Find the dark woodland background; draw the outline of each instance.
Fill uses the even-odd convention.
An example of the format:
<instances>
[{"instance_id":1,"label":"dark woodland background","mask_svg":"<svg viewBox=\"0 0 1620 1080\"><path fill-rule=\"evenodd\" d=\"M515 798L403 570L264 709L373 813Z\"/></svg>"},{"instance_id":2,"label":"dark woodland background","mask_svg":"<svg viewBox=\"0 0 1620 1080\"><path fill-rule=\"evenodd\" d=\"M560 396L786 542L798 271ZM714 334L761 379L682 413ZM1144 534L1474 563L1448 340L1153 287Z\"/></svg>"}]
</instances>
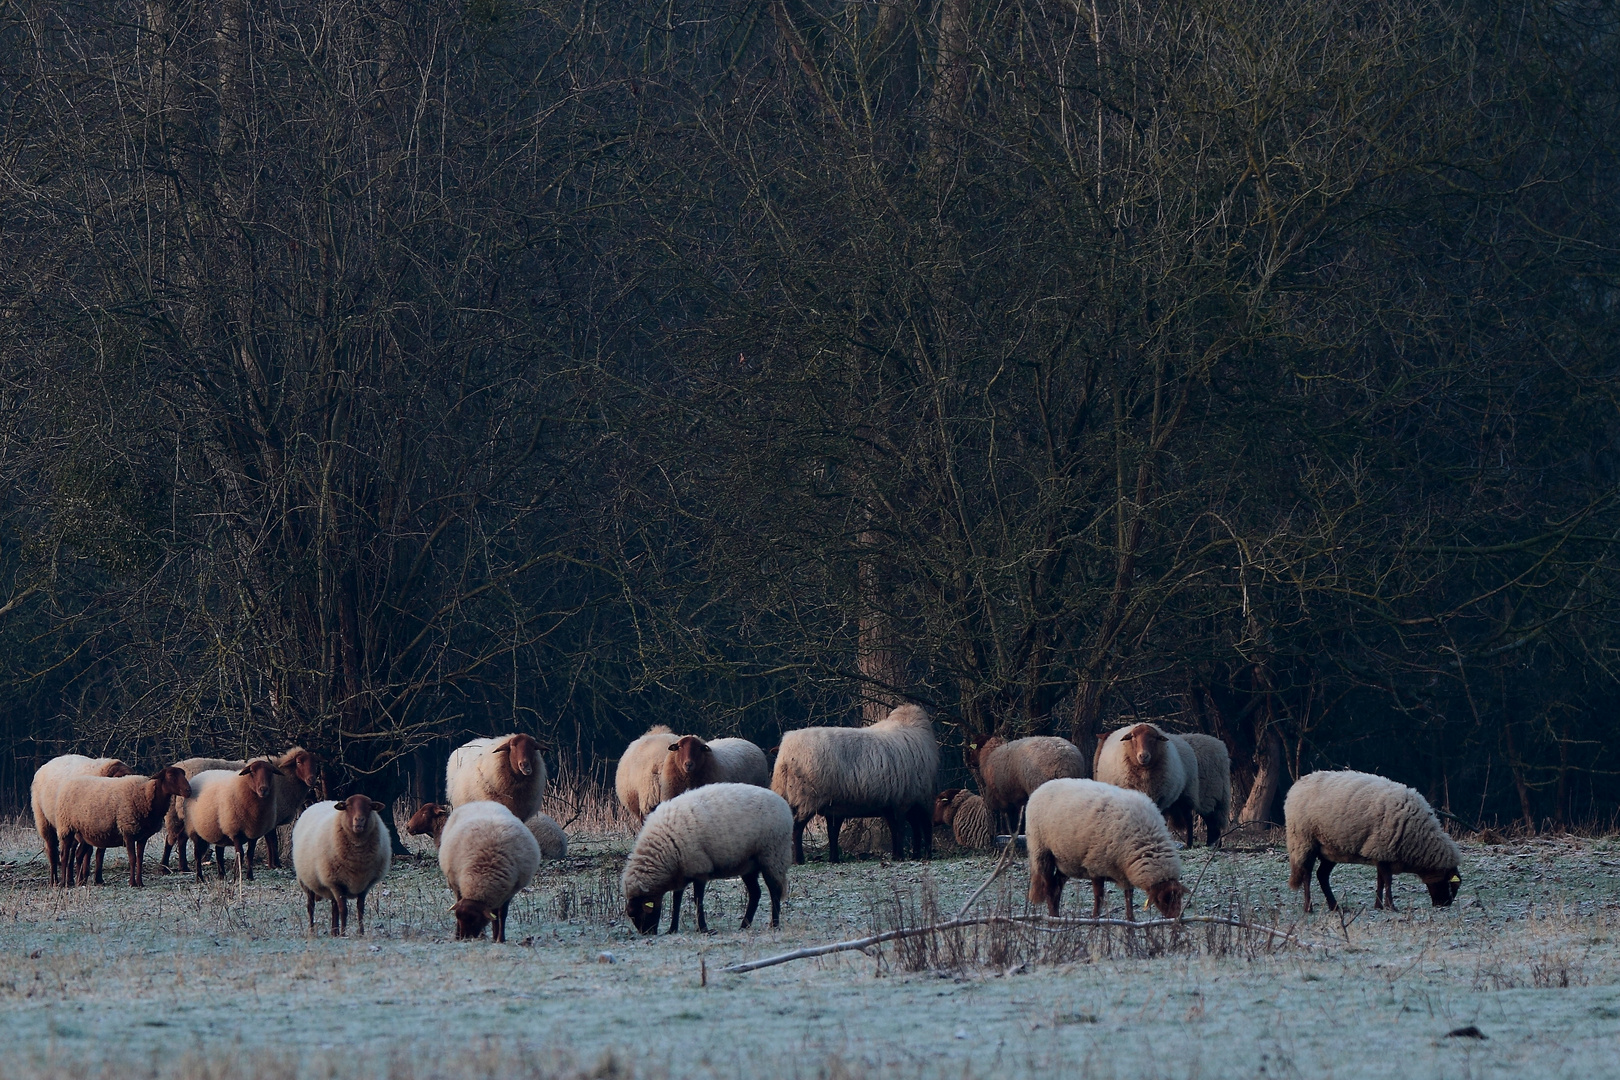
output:
<instances>
[{"instance_id":1,"label":"dark woodland background","mask_svg":"<svg viewBox=\"0 0 1620 1080\"><path fill-rule=\"evenodd\" d=\"M96 3L0 2L0 803L21 806L36 764L64 750L123 755L148 768L194 752L259 754L298 741L324 755L334 782L378 795L433 792L447 747L472 734L533 730L568 764L601 770L649 724L776 744L783 729L876 716L902 696L935 709L952 769L970 735L1064 733L1089 749L1097 731L1141 717L1226 738L1246 819L1277 818L1289 778L1318 767L1364 767L1412 783L1461 823L1610 824L1616 812L1620 643L1620 14L1612 0L878 0L463 0L154 0Z\"/></svg>"}]
</instances>

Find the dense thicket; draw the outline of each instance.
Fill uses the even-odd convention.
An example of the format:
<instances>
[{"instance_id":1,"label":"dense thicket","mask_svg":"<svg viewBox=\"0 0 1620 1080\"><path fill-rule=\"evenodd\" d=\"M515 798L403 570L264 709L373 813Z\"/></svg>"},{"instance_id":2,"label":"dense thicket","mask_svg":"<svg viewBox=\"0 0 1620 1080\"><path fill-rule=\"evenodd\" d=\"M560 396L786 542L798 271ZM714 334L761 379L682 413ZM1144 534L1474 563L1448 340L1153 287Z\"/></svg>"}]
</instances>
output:
<instances>
[{"instance_id":1,"label":"dense thicket","mask_svg":"<svg viewBox=\"0 0 1620 1080\"><path fill-rule=\"evenodd\" d=\"M648 723L762 738L811 719L850 723L903 697L927 702L960 738L992 731L1066 733L1084 745L1121 717L1219 732L1233 746L1248 818L1269 816L1289 774L1327 764L1370 767L1418 785L1456 816L1567 820L1614 812L1619 418L1616 409L1616 12L1610 3L1289 0L768 2L596 3L173 0L45 5L0 2L0 460L5 787L15 800L37 760L76 745L156 760L304 741L349 781L387 795L464 733L528 728L577 751L610 754Z\"/></svg>"}]
</instances>

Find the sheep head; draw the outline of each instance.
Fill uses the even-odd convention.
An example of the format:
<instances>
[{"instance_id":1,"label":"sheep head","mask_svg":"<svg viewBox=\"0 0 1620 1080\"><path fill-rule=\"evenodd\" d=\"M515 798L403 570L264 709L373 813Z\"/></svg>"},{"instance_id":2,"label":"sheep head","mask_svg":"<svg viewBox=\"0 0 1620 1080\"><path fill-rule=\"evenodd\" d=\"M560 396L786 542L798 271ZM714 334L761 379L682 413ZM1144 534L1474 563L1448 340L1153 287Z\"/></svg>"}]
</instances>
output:
<instances>
[{"instance_id":1,"label":"sheep head","mask_svg":"<svg viewBox=\"0 0 1620 1080\"><path fill-rule=\"evenodd\" d=\"M183 770L173 765L161 770L151 778L157 782L159 797L167 796L189 798L191 794L191 785Z\"/></svg>"},{"instance_id":2,"label":"sheep head","mask_svg":"<svg viewBox=\"0 0 1620 1080\"><path fill-rule=\"evenodd\" d=\"M491 912L485 904L471 899L462 899L451 908L457 922L456 940L468 940L480 938L485 928L491 920Z\"/></svg>"},{"instance_id":3,"label":"sheep head","mask_svg":"<svg viewBox=\"0 0 1620 1080\"><path fill-rule=\"evenodd\" d=\"M449 810L438 804L430 802L421 805L407 823L407 834L412 835L437 835L442 828L442 823L449 817Z\"/></svg>"},{"instance_id":4,"label":"sheep head","mask_svg":"<svg viewBox=\"0 0 1620 1080\"><path fill-rule=\"evenodd\" d=\"M300 747L293 747L277 763L278 769L294 777L307 787L314 787L319 768L319 762L315 755Z\"/></svg>"},{"instance_id":5,"label":"sheep head","mask_svg":"<svg viewBox=\"0 0 1620 1080\"><path fill-rule=\"evenodd\" d=\"M697 736L687 735L670 744L669 752L674 755L677 766L680 772L689 779L693 778L705 764L706 759L712 758L712 750L706 742Z\"/></svg>"},{"instance_id":6,"label":"sheep head","mask_svg":"<svg viewBox=\"0 0 1620 1080\"><path fill-rule=\"evenodd\" d=\"M1444 872L1433 880L1424 878L1431 900L1432 906L1439 907L1450 906L1460 890L1460 875L1455 868L1448 872Z\"/></svg>"},{"instance_id":7,"label":"sheep head","mask_svg":"<svg viewBox=\"0 0 1620 1080\"><path fill-rule=\"evenodd\" d=\"M1122 743L1130 744L1125 752L1130 761L1143 768L1149 768L1163 751L1163 747L1168 741L1165 735L1149 724L1139 724L1127 732L1121 739Z\"/></svg>"},{"instance_id":8,"label":"sheep head","mask_svg":"<svg viewBox=\"0 0 1620 1080\"><path fill-rule=\"evenodd\" d=\"M114 759L101 767L99 775L108 778L118 778L132 775L132 771L123 761Z\"/></svg>"},{"instance_id":9,"label":"sheep head","mask_svg":"<svg viewBox=\"0 0 1620 1080\"><path fill-rule=\"evenodd\" d=\"M353 795L333 805L343 815L347 826L355 835L362 835L368 830L371 816L374 812L380 815L384 808L384 804L362 795Z\"/></svg>"},{"instance_id":10,"label":"sheep head","mask_svg":"<svg viewBox=\"0 0 1620 1080\"><path fill-rule=\"evenodd\" d=\"M494 749L493 753L507 755L509 766L515 774L526 777L534 774L536 762L540 754L540 745L536 739L526 734L516 734Z\"/></svg>"},{"instance_id":11,"label":"sheep head","mask_svg":"<svg viewBox=\"0 0 1620 1080\"><path fill-rule=\"evenodd\" d=\"M935 801L933 813L933 824L949 826L954 815L951 811L953 802L962 789L946 789L938 794Z\"/></svg>"},{"instance_id":12,"label":"sheep head","mask_svg":"<svg viewBox=\"0 0 1620 1080\"><path fill-rule=\"evenodd\" d=\"M263 798L270 797L275 769L267 762L263 760L255 760L240 770L238 775L250 777L251 781L250 786L256 796Z\"/></svg>"},{"instance_id":13,"label":"sheep head","mask_svg":"<svg viewBox=\"0 0 1620 1080\"><path fill-rule=\"evenodd\" d=\"M1147 890L1149 901L1155 907L1168 919L1175 919L1181 916L1184 899L1189 891L1177 880L1171 880L1150 885Z\"/></svg>"},{"instance_id":14,"label":"sheep head","mask_svg":"<svg viewBox=\"0 0 1620 1080\"><path fill-rule=\"evenodd\" d=\"M663 894L655 896L632 896L627 899L626 912L638 932L644 935L656 934L661 915Z\"/></svg>"}]
</instances>

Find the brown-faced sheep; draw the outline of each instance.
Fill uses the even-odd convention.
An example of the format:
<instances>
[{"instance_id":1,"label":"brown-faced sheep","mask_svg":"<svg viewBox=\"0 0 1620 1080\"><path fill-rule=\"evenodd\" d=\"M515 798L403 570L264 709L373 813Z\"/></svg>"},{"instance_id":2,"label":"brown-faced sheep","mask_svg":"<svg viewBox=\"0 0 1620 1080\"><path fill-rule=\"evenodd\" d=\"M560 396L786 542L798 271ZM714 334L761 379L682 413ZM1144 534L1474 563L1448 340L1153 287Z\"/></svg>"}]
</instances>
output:
<instances>
[{"instance_id":1,"label":"brown-faced sheep","mask_svg":"<svg viewBox=\"0 0 1620 1080\"><path fill-rule=\"evenodd\" d=\"M159 868L164 873L169 872L169 859L172 852L178 849L179 869L181 873L188 872L186 844L184 837L184 800L176 799L164 820L165 845ZM246 760L194 757L174 763L174 767L180 768L190 780L205 771L238 771L246 766Z\"/></svg>"},{"instance_id":2,"label":"brown-faced sheep","mask_svg":"<svg viewBox=\"0 0 1620 1080\"><path fill-rule=\"evenodd\" d=\"M494 801L506 806L521 822L538 810L548 780L539 742L528 734L509 734L496 737L474 739L452 752L447 763L446 796L452 806L479 801Z\"/></svg>"},{"instance_id":3,"label":"brown-faced sheep","mask_svg":"<svg viewBox=\"0 0 1620 1080\"><path fill-rule=\"evenodd\" d=\"M673 739L673 732L666 725L656 725L632 742L619 759L615 776L615 788L619 801L639 827L649 813L662 801L661 784L662 767Z\"/></svg>"},{"instance_id":4,"label":"brown-faced sheep","mask_svg":"<svg viewBox=\"0 0 1620 1080\"><path fill-rule=\"evenodd\" d=\"M1094 777L1099 781L1142 792L1158 806L1168 821L1182 829L1190 847L1192 841L1193 815L1199 800L1197 761L1192 747L1181 737L1168 735L1154 724L1141 723L1100 736L1094 762Z\"/></svg>"},{"instance_id":5,"label":"brown-faced sheep","mask_svg":"<svg viewBox=\"0 0 1620 1080\"><path fill-rule=\"evenodd\" d=\"M826 818L830 861L839 861L839 831L845 817L882 817L890 829L895 860L903 858L901 823L910 824L913 856L926 859L932 855L932 815L938 768L938 748L932 723L926 711L916 705L901 705L883 720L864 728L817 727L795 730L784 735L770 788L786 800L794 815L794 862L804 862L802 835L806 824L818 813Z\"/></svg>"},{"instance_id":6,"label":"brown-faced sheep","mask_svg":"<svg viewBox=\"0 0 1620 1080\"><path fill-rule=\"evenodd\" d=\"M226 877L223 856L225 843L232 844L240 869L250 881L253 877L252 864L244 861L248 843L263 836L272 827L275 815L274 782L275 770L266 760L249 761L241 770L205 770L191 777L192 795L184 801L184 837L193 843L197 878L203 880L202 856L205 845L212 845L220 878Z\"/></svg>"},{"instance_id":7,"label":"brown-faced sheep","mask_svg":"<svg viewBox=\"0 0 1620 1080\"><path fill-rule=\"evenodd\" d=\"M1428 802L1417 791L1384 777L1352 771L1321 771L1305 776L1291 788L1284 804L1291 889L1304 888L1304 911L1312 911L1309 880L1313 865L1320 859L1317 876L1330 912L1338 907L1329 883L1330 871L1341 862L1376 866L1375 908L1394 908L1392 884L1394 874L1415 873L1427 886L1433 906L1450 906L1460 888L1460 851L1443 829Z\"/></svg>"},{"instance_id":8,"label":"brown-faced sheep","mask_svg":"<svg viewBox=\"0 0 1620 1080\"><path fill-rule=\"evenodd\" d=\"M998 830L1004 826L1009 834L1016 831L1019 813L1031 793L1047 780L1058 778L1081 778L1087 774L1083 753L1069 740L1056 737L1038 736L1006 741L996 736L968 748L968 763L977 781L992 827Z\"/></svg>"},{"instance_id":9,"label":"brown-faced sheep","mask_svg":"<svg viewBox=\"0 0 1620 1080\"><path fill-rule=\"evenodd\" d=\"M1210 847L1217 848L1221 846L1221 834L1230 818L1231 793L1230 760L1229 752L1224 742L1216 737L1196 733L1180 736L1191 748L1195 756L1198 776L1198 796L1194 809L1205 823L1207 842Z\"/></svg>"},{"instance_id":10,"label":"brown-faced sheep","mask_svg":"<svg viewBox=\"0 0 1620 1080\"><path fill-rule=\"evenodd\" d=\"M1186 889L1180 883L1180 861L1159 810L1144 794L1088 779L1056 779L1045 784L1030 796L1026 811L1026 836L1031 884L1029 894L1030 903L1046 902L1050 916L1058 916L1063 885L1067 878L1090 878L1094 892L1093 918L1101 916L1105 883L1112 879L1124 889L1126 918L1133 919L1133 888L1141 888L1166 918L1179 918Z\"/></svg>"},{"instance_id":11,"label":"brown-faced sheep","mask_svg":"<svg viewBox=\"0 0 1620 1080\"><path fill-rule=\"evenodd\" d=\"M481 938L485 926L493 922L493 942L505 943L510 900L532 879L540 861L539 846L530 830L500 802L478 801L455 806L444 827L439 852L440 865L455 900L452 910L456 920L456 940Z\"/></svg>"},{"instance_id":12,"label":"brown-faced sheep","mask_svg":"<svg viewBox=\"0 0 1620 1080\"><path fill-rule=\"evenodd\" d=\"M949 828L957 845L970 850L985 850L993 845L995 833L983 800L980 796L961 789L951 789L937 796L933 823Z\"/></svg>"},{"instance_id":13,"label":"brown-faced sheep","mask_svg":"<svg viewBox=\"0 0 1620 1080\"><path fill-rule=\"evenodd\" d=\"M293 859L296 878L306 894L310 933L315 932L314 911L318 898L331 902L331 935L339 936L346 932L349 898L356 899L358 935L363 936L367 892L385 877L391 866L391 844L380 814L387 812L386 804L353 794L340 802L318 802L302 812L293 830Z\"/></svg>"},{"instance_id":14,"label":"brown-faced sheep","mask_svg":"<svg viewBox=\"0 0 1620 1080\"><path fill-rule=\"evenodd\" d=\"M659 783L661 800L667 800L685 792L708 784L726 782L751 784L762 787L770 787L770 768L763 750L746 739L728 738L707 742L695 735L686 735L672 741L660 768Z\"/></svg>"},{"instance_id":15,"label":"brown-faced sheep","mask_svg":"<svg viewBox=\"0 0 1620 1080\"><path fill-rule=\"evenodd\" d=\"M272 869L280 868L278 827L296 822L317 786L319 771L319 760L309 751L296 745L277 758L256 758L252 760L266 760L276 769L276 775L273 780L273 794L276 804L275 825L265 836L267 868ZM253 845L250 844L248 858L253 858Z\"/></svg>"},{"instance_id":16,"label":"brown-faced sheep","mask_svg":"<svg viewBox=\"0 0 1620 1080\"><path fill-rule=\"evenodd\" d=\"M61 837L55 823L57 795L61 782L69 778L86 775L113 778L131 775L131 769L117 758L91 758L76 754L66 754L52 759L37 769L31 784L30 801L37 832L48 856L52 885L65 882L65 873L60 861Z\"/></svg>"},{"instance_id":17,"label":"brown-faced sheep","mask_svg":"<svg viewBox=\"0 0 1620 1080\"><path fill-rule=\"evenodd\" d=\"M771 928L780 926L780 906L790 862L794 817L786 802L770 790L747 784L723 783L704 786L665 802L655 809L640 831L620 880L628 917L641 934L656 933L665 893L674 893L669 933L678 932L681 898L688 881L692 884L699 932L707 932L704 904L705 885L711 880L741 877L749 899L740 927L747 929L754 920L761 894L759 878L763 874L771 897Z\"/></svg>"},{"instance_id":18,"label":"brown-faced sheep","mask_svg":"<svg viewBox=\"0 0 1620 1080\"><path fill-rule=\"evenodd\" d=\"M562 828L554 819L542 812L537 812L524 823L538 843L543 859L554 860L565 858L567 853L567 838ZM435 847L439 846L450 812L449 808L430 802L421 805L408 822L406 831L410 835L426 835L431 837Z\"/></svg>"},{"instance_id":19,"label":"brown-faced sheep","mask_svg":"<svg viewBox=\"0 0 1620 1080\"><path fill-rule=\"evenodd\" d=\"M71 886L76 849L95 850L94 883L102 884L103 855L108 847L124 846L129 860L129 884L135 888L144 885L143 866L146 841L160 829L171 798L190 794L190 786L182 771L170 767L149 778L132 775L114 778L92 775L72 776L61 783L56 797L57 828L63 842L67 884ZM88 884L88 863L80 875L81 884Z\"/></svg>"}]
</instances>

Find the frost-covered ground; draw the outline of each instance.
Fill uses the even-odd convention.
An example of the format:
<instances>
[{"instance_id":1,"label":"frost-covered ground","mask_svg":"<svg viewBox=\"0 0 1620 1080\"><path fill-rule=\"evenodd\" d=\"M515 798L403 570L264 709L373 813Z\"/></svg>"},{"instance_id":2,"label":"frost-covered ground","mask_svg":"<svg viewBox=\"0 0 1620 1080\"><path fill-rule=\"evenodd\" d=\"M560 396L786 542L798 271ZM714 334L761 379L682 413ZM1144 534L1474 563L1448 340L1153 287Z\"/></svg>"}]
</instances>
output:
<instances>
[{"instance_id":1,"label":"frost-covered ground","mask_svg":"<svg viewBox=\"0 0 1620 1080\"><path fill-rule=\"evenodd\" d=\"M731 976L716 970L730 962L869 933L938 910L952 914L990 871L989 856L945 856L928 867L871 861L795 868L782 930L736 931L742 891L735 881L710 887L712 934L635 939L619 914L615 883L627 837L576 838L567 862L549 865L515 906L510 945L453 943L446 894L433 859L401 860L373 907L365 939L305 935L303 900L289 872L265 873L245 887L148 871L144 891L122 884L122 855L109 853L106 887L53 891L30 828L16 822L0 833L0 1076L485 1077L528 1076L1093 1077L1358 1076L1492 1077L1609 1075L1620 1066L1620 840L1544 839L1493 846L1466 844L1459 906L1435 912L1414 878L1397 879L1398 914L1372 911L1373 871L1345 866L1334 873L1348 915L1299 916L1279 847L1188 854L1185 876L1198 887L1188 913L1242 910L1266 924L1296 928L1307 947L1266 948L1263 935L1203 930L1128 944L1121 931L1052 935L994 929L875 956L852 952ZM1021 911L1025 872L1017 865L987 893L988 906ZM1068 895L1071 913L1090 898L1084 885ZM1472 1024L1485 1038L1447 1035Z\"/></svg>"}]
</instances>

